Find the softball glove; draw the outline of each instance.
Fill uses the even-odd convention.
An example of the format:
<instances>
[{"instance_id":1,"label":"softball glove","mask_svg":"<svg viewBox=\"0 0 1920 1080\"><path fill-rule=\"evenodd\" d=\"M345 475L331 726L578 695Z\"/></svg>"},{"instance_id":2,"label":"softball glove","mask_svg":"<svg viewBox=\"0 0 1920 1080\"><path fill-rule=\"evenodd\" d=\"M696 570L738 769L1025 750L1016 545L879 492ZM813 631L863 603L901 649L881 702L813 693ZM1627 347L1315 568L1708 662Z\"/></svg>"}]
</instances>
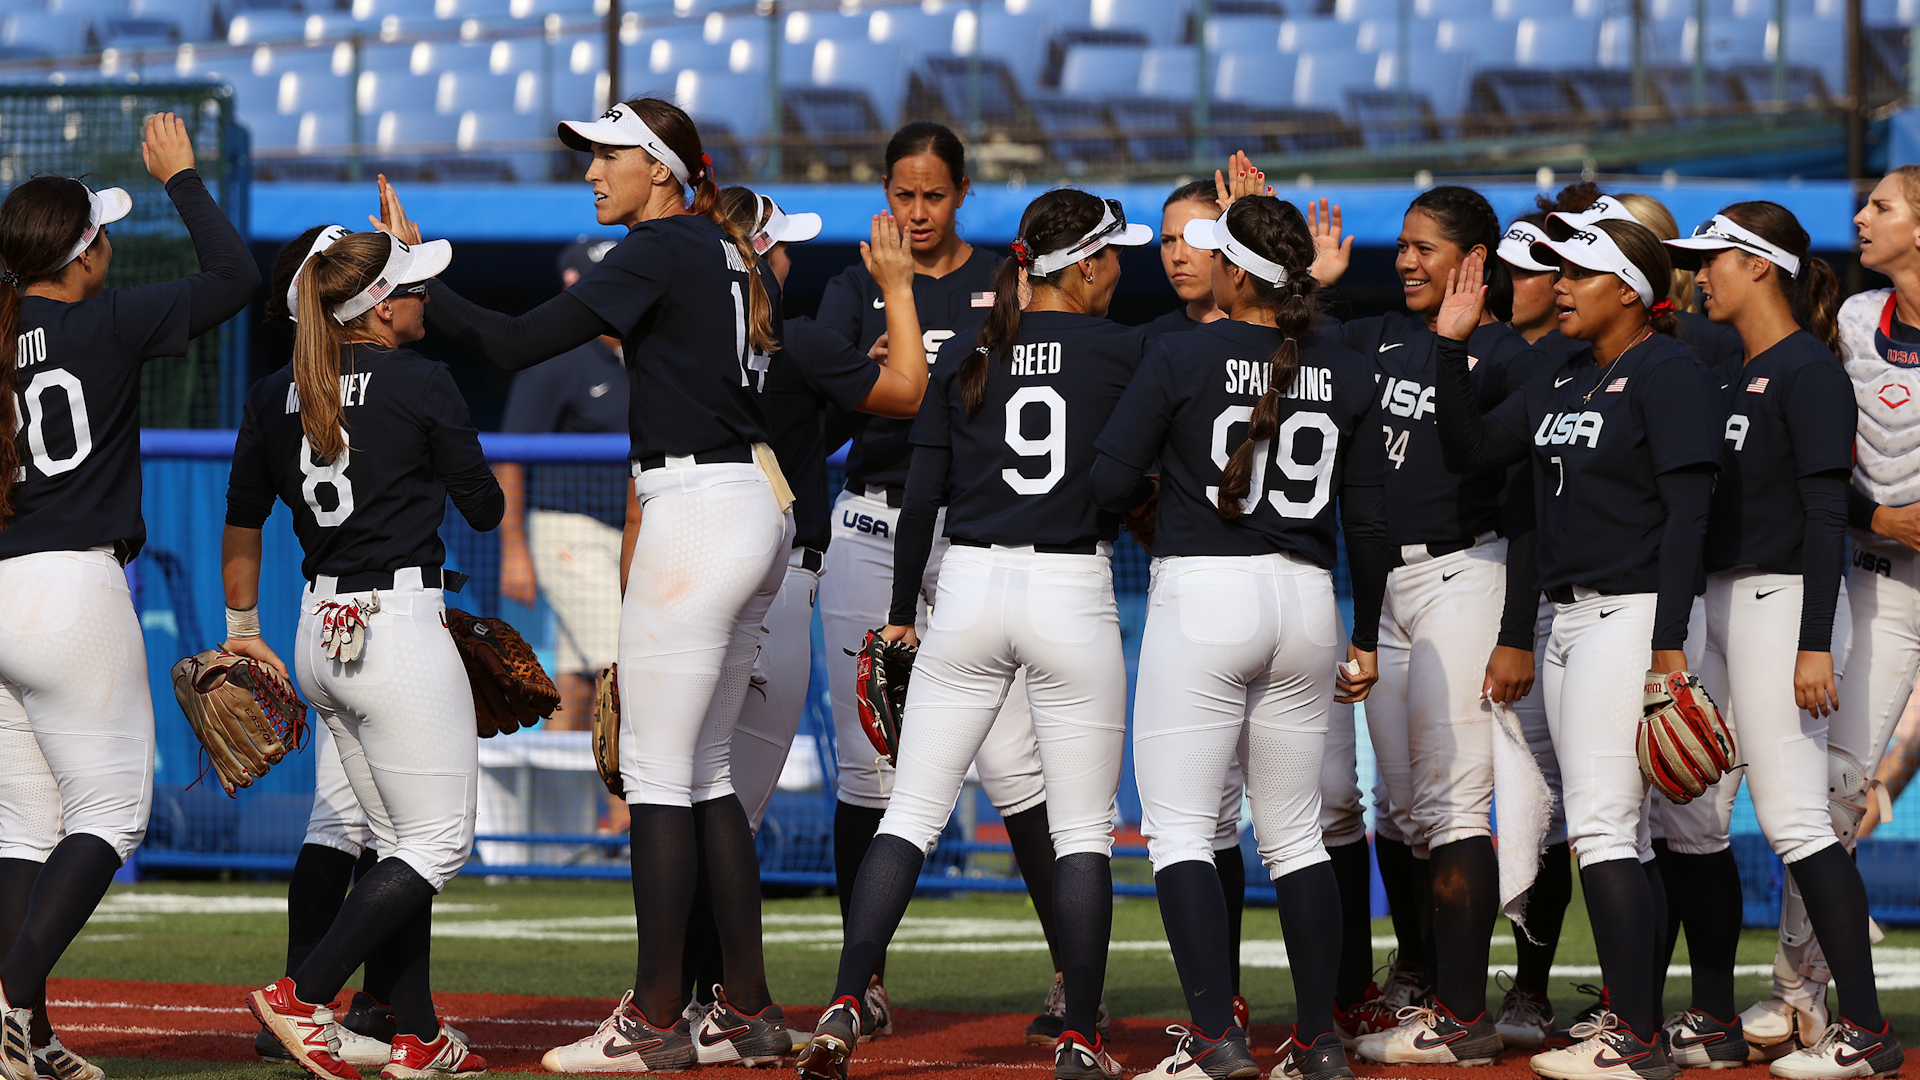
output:
<instances>
[{"instance_id":1,"label":"softball glove","mask_svg":"<svg viewBox=\"0 0 1920 1080\"><path fill-rule=\"evenodd\" d=\"M596 679L596 692L592 723L592 747L598 772L608 791L617 798L625 798L619 759L620 725L620 699L617 678L617 663L602 670Z\"/></svg>"},{"instance_id":2,"label":"softball glove","mask_svg":"<svg viewBox=\"0 0 1920 1080\"><path fill-rule=\"evenodd\" d=\"M1644 777L1673 803L1685 804L1713 785L1732 764L1736 752L1733 737L1703 685L1693 673L1679 671L1664 675L1649 671L1644 687L1643 712L1636 739L1639 764Z\"/></svg>"},{"instance_id":3,"label":"softball glove","mask_svg":"<svg viewBox=\"0 0 1920 1080\"><path fill-rule=\"evenodd\" d=\"M856 701L863 729L875 749L891 765L896 765L907 689L917 648L902 641L886 641L877 630L868 632L860 652L856 653Z\"/></svg>"},{"instance_id":4,"label":"softball glove","mask_svg":"<svg viewBox=\"0 0 1920 1080\"><path fill-rule=\"evenodd\" d=\"M485 738L512 733L553 713L560 702L560 695L532 649L510 625L501 619L476 617L451 606L445 612L446 623L466 670L475 702L478 737Z\"/></svg>"},{"instance_id":5,"label":"softball glove","mask_svg":"<svg viewBox=\"0 0 1920 1080\"><path fill-rule=\"evenodd\" d=\"M305 744L307 708L290 682L264 663L215 649L184 658L171 669L177 699L220 784L230 797L265 775L290 752Z\"/></svg>"}]
</instances>

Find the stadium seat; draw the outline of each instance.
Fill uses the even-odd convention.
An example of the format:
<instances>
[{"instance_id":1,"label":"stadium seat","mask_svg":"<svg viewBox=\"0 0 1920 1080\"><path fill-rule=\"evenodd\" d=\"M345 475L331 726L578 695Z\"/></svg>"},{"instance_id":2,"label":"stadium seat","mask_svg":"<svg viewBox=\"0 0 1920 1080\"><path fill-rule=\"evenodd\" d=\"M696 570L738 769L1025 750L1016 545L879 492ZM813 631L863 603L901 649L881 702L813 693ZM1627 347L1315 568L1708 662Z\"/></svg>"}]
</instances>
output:
<instances>
[{"instance_id":1,"label":"stadium seat","mask_svg":"<svg viewBox=\"0 0 1920 1080\"><path fill-rule=\"evenodd\" d=\"M1689 127L1711 122L1710 118L1695 118L1694 111L1693 69L1689 66L1670 65L1647 69L1647 76L1664 107L1677 125ZM1729 73L1722 71L1707 71L1703 84L1705 103L1711 117L1729 114L1742 109L1745 103L1737 82Z\"/></svg>"},{"instance_id":2,"label":"stadium seat","mask_svg":"<svg viewBox=\"0 0 1920 1080\"><path fill-rule=\"evenodd\" d=\"M1206 23L1205 35L1207 47L1215 51L1235 49L1275 48L1283 18L1273 15L1248 15L1244 16L1212 16Z\"/></svg>"},{"instance_id":3,"label":"stadium seat","mask_svg":"<svg viewBox=\"0 0 1920 1080\"><path fill-rule=\"evenodd\" d=\"M439 19L450 20L478 19L485 23L506 23L523 16L515 16L513 0L436 0L432 13Z\"/></svg>"},{"instance_id":4,"label":"stadium seat","mask_svg":"<svg viewBox=\"0 0 1920 1080\"><path fill-rule=\"evenodd\" d=\"M265 42L290 42L304 39L306 16L295 11L267 9L243 11L228 21L227 42L233 45L247 45Z\"/></svg>"},{"instance_id":5,"label":"stadium seat","mask_svg":"<svg viewBox=\"0 0 1920 1080\"><path fill-rule=\"evenodd\" d=\"M1349 52L1357 48L1357 27L1354 23L1312 19L1286 19L1281 25L1277 41L1279 51L1290 53L1315 53L1324 51Z\"/></svg>"},{"instance_id":6,"label":"stadium seat","mask_svg":"<svg viewBox=\"0 0 1920 1080\"><path fill-rule=\"evenodd\" d=\"M1696 0L1646 0L1646 14L1649 19L1660 20L1693 18L1696 14ZM1738 0L1706 0L1707 16L1710 21L1735 17L1735 5Z\"/></svg>"},{"instance_id":7,"label":"stadium seat","mask_svg":"<svg viewBox=\"0 0 1920 1080\"><path fill-rule=\"evenodd\" d=\"M472 111L509 112L517 108L517 78L513 76L497 76L485 71L445 71L438 74L433 102L435 112L458 116Z\"/></svg>"},{"instance_id":8,"label":"stadium seat","mask_svg":"<svg viewBox=\"0 0 1920 1080\"><path fill-rule=\"evenodd\" d=\"M435 77L392 72L361 71L353 99L362 114L375 115L399 109L430 111L436 88Z\"/></svg>"},{"instance_id":9,"label":"stadium seat","mask_svg":"<svg viewBox=\"0 0 1920 1080\"><path fill-rule=\"evenodd\" d=\"M434 8L437 0L352 0L350 10L355 18L366 21L378 21L389 15L415 19L432 19L436 17Z\"/></svg>"},{"instance_id":10,"label":"stadium seat","mask_svg":"<svg viewBox=\"0 0 1920 1080\"><path fill-rule=\"evenodd\" d=\"M1772 63L1780 45L1784 41L1786 62L1790 65L1805 66L1819 71L1828 88L1836 90L1846 85L1845 25L1842 21L1826 19L1805 19L1795 20L1790 17L1783 32L1770 26L1764 59Z\"/></svg>"},{"instance_id":11,"label":"stadium seat","mask_svg":"<svg viewBox=\"0 0 1920 1080\"><path fill-rule=\"evenodd\" d=\"M1146 48L1140 45L1116 45L1074 44L1065 51L1057 85L1062 96L1091 99L1133 94L1139 83Z\"/></svg>"},{"instance_id":12,"label":"stadium seat","mask_svg":"<svg viewBox=\"0 0 1920 1080\"><path fill-rule=\"evenodd\" d=\"M414 45L410 43L369 43L362 46L360 53L360 66L362 71L371 72L425 74L425 69L416 70L414 59Z\"/></svg>"},{"instance_id":13,"label":"stadium seat","mask_svg":"<svg viewBox=\"0 0 1920 1080\"><path fill-rule=\"evenodd\" d=\"M1477 132L1500 133L1527 133L1552 129L1556 124L1563 123L1574 110L1559 72L1509 69L1489 69L1476 73L1470 91L1468 111L1463 122L1464 128Z\"/></svg>"},{"instance_id":14,"label":"stadium seat","mask_svg":"<svg viewBox=\"0 0 1920 1080\"><path fill-rule=\"evenodd\" d=\"M1060 163L1071 176L1085 173L1090 165L1105 165L1121 160L1122 151L1113 134L1104 109L1096 102L1054 97L1030 99L1029 107L1037 127L1041 131L1049 159Z\"/></svg>"},{"instance_id":15,"label":"stadium seat","mask_svg":"<svg viewBox=\"0 0 1920 1080\"><path fill-rule=\"evenodd\" d=\"M49 14L69 15L91 20L97 20L126 15L126 0L47 0L45 9Z\"/></svg>"},{"instance_id":16,"label":"stadium seat","mask_svg":"<svg viewBox=\"0 0 1920 1080\"><path fill-rule=\"evenodd\" d=\"M1569 96L1585 123L1598 128L1615 127L1625 122L1634 103L1631 71L1599 69L1565 71L1565 84Z\"/></svg>"},{"instance_id":17,"label":"stadium seat","mask_svg":"<svg viewBox=\"0 0 1920 1080\"><path fill-rule=\"evenodd\" d=\"M1469 68L1466 54L1433 51L1429 49L1409 52L1406 89L1424 98L1433 115L1443 121L1450 122L1460 114L1467 101ZM1373 68L1372 90L1397 94L1399 87L1398 54L1394 51L1379 53Z\"/></svg>"},{"instance_id":18,"label":"stadium seat","mask_svg":"<svg viewBox=\"0 0 1920 1080\"><path fill-rule=\"evenodd\" d=\"M1214 94L1218 100L1257 104L1290 103L1300 57L1298 53L1283 53L1264 49L1225 50L1214 56Z\"/></svg>"},{"instance_id":19,"label":"stadium seat","mask_svg":"<svg viewBox=\"0 0 1920 1080\"><path fill-rule=\"evenodd\" d=\"M910 74L908 108L910 114L930 116L958 130L965 130L974 115L988 129L1006 130L1024 125L1024 106L1017 84L1004 62L988 57L979 57L977 99L973 91L973 59L965 57L929 56Z\"/></svg>"},{"instance_id":20,"label":"stadium seat","mask_svg":"<svg viewBox=\"0 0 1920 1080\"><path fill-rule=\"evenodd\" d=\"M790 44L807 44L826 38L868 37L869 17L865 14L844 14L829 10L802 10L788 11L782 22L782 36ZM764 29L757 29L758 36L764 37Z\"/></svg>"},{"instance_id":21,"label":"stadium seat","mask_svg":"<svg viewBox=\"0 0 1920 1080\"><path fill-rule=\"evenodd\" d=\"M1137 31L1145 35L1150 42L1157 45L1179 44L1188 38L1187 17L1182 5L1164 0L1092 0L1089 10L1088 23L1096 29Z\"/></svg>"},{"instance_id":22,"label":"stadium seat","mask_svg":"<svg viewBox=\"0 0 1920 1080\"><path fill-rule=\"evenodd\" d=\"M177 26L182 39L188 41L208 40L212 35L212 6L209 0L131 0L127 11L133 17L168 19Z\"/></svg>"},{"instance_id":23,"label":"stadium seat","mask_svg":"<svg viewBox=\"0 0 1920 1080\"><path fill-rule=\"evenodd\" d=\"M764 78L750 74L687 70L678 74L674 89L674 100L703 126L712 121L725 121L739 134L756 137L768 130L769 106Z\"/></svg>"},{"instance_id":24,"label":"stadium seat","mask_svg":"<svg viewBox=\"0 0 1920 1080\"><path fill-rule=\"evenodd\" d=\"M1837 20L1844 19L1844 3L1837 3L1832 0L1786 0L1786 15L1791 24L1802 20L1831 18ZM1770 20L1774 17L1776 0L1735 0L1732 13L1735 18L1748 19Z\"/></svg>"},{"instance_id":25,"label":"stadium seat","mask_svg":"<svg viewBox=\"0 0 1920 1080\"><path fill-rule=\"evenodd\" d=\"M1909 31L1904 27L1867 26L1865 30L1866 54L1870 63L1868 73L1883 85L1904 86L1908 83L1910 59L1908 41Z\"/></svg>"},{"instance_id":26,"label":"stadium seat","mask_svg":"<svg viewBox=\"0 0 1920 1080\"><path fill-rule=\"evenodd\" d=\"M553 138L553 130L544 126L538 117L510 112L484 112L470 111L461 115L456 132L456 144L463 155L476 153L503 163L513 178L525 182L550 180L551 153L540 144Z\"/></svg>"},{"instance_id":27,"label":"stadium seat","mask_svg":"<svg viewBox=\"0 0 1920 1080\"><path fill-rule=\"evenodd\" d=\"M116 17L95 21L93 28L94 37L102 50L132 51L171 49L180 39L180 33L176 24L169 19Z\"/></svg>"},{"instance_id":28,"label":"stadium seat","mask_svg":"<svg viewBox=\"0 0 1920 1080\"><path fill-rule=\"evenodd\" d=\"M935 12L929 12L923 7L893 7L877 8L867 15L866 34L870 41L899 45L911 64L930 54L944 54L953 51L954 26L961 10L959 5L948 5Z\"/></svg>"},{"instance_id":29,"label":"stadium seat","mask_svg":"<svg viewBox=\"0 0 1920 1080\"><path fill-rule=\"evenodd\" d=\"M461 117L443 115L427 109L395 109L381 112L374 125L374 145L384 152L424 145L455 144Z\"/></svg>"},{"instance_id":30,"label":"stadium seat","mask_svg":"<svg viewBox=\"0 0 1920 1080\"><path fill-rule=\"evenodd\" d=\"M1604 68L1630 69L1634 62L1634 22L1631 16L1612 16L1602 21L1598 41L1597 64ZM1681 55L1681 44L1686 20L1648 20L1643 24L1642 57L1645 64L1676 64L1689 61L1690 57Z\"/></svg>"},{"instance_id":31,"label":"stadium seat","mask_svg":"<svg viewBox=\"0 0 1920 1080\"><path fill-rule=\"evenodd\" d=\"M350 123L348 115L343 109L307 112L300 117L295 144L301 153L306 154L343 151L350 144ZM362 131L363 140L371 136L363 122Z\"/></svg>"},{"instance_id":32,"label":"stadium seat","mask_svg":"<svg viewBox=\"0 0 1920 1080\"><path fill-rule=\"evenodd\" d=\"M1009 14L1029 15L1039 18L1048 29L1092 25L1093 0L1005 0L1004 7Z\"/></svg>"},{"instance_id":33,"label":"stadium seat","mask_svg":"<svg viewBox=\"0 0 1920 1080\"><path fill-rule=\"evenodd\" d=\"M1810 67L1788 66L1784 73L1785 108L1817 110L1826 108L1831 93L1818 70ZM1774 100L1773 88L1774 70L1771 64L1737 65L1729 70L1746 101L1756 109Z\"/></svg>"},{"instance_id":34,"label":"stadium seat","mask_svg":"<svg viewBox=\"0 0 1920 1080\"><path fill-rule=\"evenodd\" d=\"M1862 20L1866 25L1875 27L1886 26L1909 27L1914 24L1916 0L1862 0Z\"/></svg>"},{"instance_id":35,"label":"stadium seat","mask_svg":"<svg viewBox=\"0 0 1920 1080\"><path fill-rule=\"evenodd\" d=\"M1590 67L1597 63L1599 22L1593 20L1570 18L1525 18L1516 23L1512 61L1516 67L1534 69L1556 69Z\"/></svg>"},{"instance_id":36,"label":"stadium seat","mask_svg":"<svg viewBox=\"0 0 1920 1080\"><path fill-rule=\"evenodd\" d=\"M800 140L800 145L788 149L786 166L790 171L810 177L848 176L855 165L878 165L875 152L883 136L879 119L865 92L854 89L805 87L789 89L783 97L783 132Z\"/></svg>"},{"instance_id":37,"label":"stadium seat","mask_svg":"<svg viewBox=\"0 0 1920 1080\"><path fill-rule=\"evenodd\" d=\"M1398 19L1369 19L1359 23L1356 38L1356 48L1362 53L1377 53L1398 49L1400 25ZM1407 25L1407 41L1410 51L1427 51L1433 49L1437 39L1439 20L1409 19Z\"/></svg>"},{"instance_id":38,"label":"stadium seat","mask_svg":"<svg viewBox=\"0 0 1920 1080\"><path fill-rule=\"evenodd\" d=\"M1413 14L1417 17L1437 20L1442 19L1462 19L1481 20L1493 18L1493 0L1413 0Z\"/></svg>"},{"instance_id":39,"label":"stadium seat","mask_svg":"<svg viewBox=\"0 0 1920 1080\"><path fill-rule=\"evenodd\" d=\"M551 80L551 105L555 119L591 119L606 108L607 73L602 66L584 72L556 69Z\"/></svg>"},{"instance_id":40,"label":"stadium seat","mask_svg":"<svg viewBox=\"0 0 1920 1080\"><path fill-rule=\"evenodd\" d=\"M285 116L271 111L255 113L236 111L236 119L249 130L252 149L256 151L296 147L298 140L301 118L297 116Z\"/></svg>"},{"instance_id":41,"label":"stadium seat","mask_svg":"<svg viewBox=\"0 0 1920 1080\"><path fill-rule=\"evenodd\" d=\"M1147 49L1141 63L1137 92L1143 97L1163 99L1190 100L1195 94L1198 75L1198 53L1192 46L1155 46Z\"/></svg>"},{"instance_id":42,"label":"stadium seat","mask_svg":"<svg viewBox=\"0 0 1920 1080\"><path fill-rule=\"evenodd\" d=\"M965 7L955 16L952 49L954 55L965 56L975 53L1003 61L1024 91L1031 93L1041 83L1040 76L1047 54L1046 24L1036 15L1010 13L998 6L983 6L977 10Z\"/></svg>"},{"instance_id":43,"label":"stadium seat","mask_svg":"<svg viewBox=\"0 0 1920 1080\"><path fill-rule=\"evenodd\" d=\"M1129 159L1140 164L1192 160L1191 128L1192 108L1189 102L1134 97L1114 100L1108 103L1108 113Z\"/></svg>"},{"instance_id":44,"label":"stadium seat","mask_svg":"<svg viewBox=\"0 0 1920 1080\"><path fill-rule=\"evenodd\" d=\"M1716 19L1709 17L1705 24L1704 42L1706 63L1711 67L1728 67L1739 64L1760 62L1766 60L1769 22L1758 20L1745 20L1729 18ZM1693 18L1684 21L1680 47L1680 59L1691 61L1701 37L1699 22Z\"/></svg>"},{"instance_id":45,"label":"stadium seat","mask_svg":"<svg viewBox=\"0 0 1920 1080\"><path fill-rule=\"evenodd\" d=\"M888 43L874 43L864 38L828 39L814 41L809 83L814 86L858 89L864 92L878 114L883 126L890 130L898 126L907 89L908 69L901 47Z\"/></svg>"},{"instance_id":46,"label":"stadium seat","mask_svg":"<svg viewBox=\"0 0 1920 1080\"><path fill-rule=\"evenodd\" d=\"M440 71L487 71L490 66L491 43L481 42L423 41L415 42L410 60L410 70L423 74Z\"/></svg>"},{"instance_id":47,"label":"stadium seat","mask_svg":"<svg viewBox=\"0 0 1920 1080\"><path fill-rule=\"evenodd\" d=\"M1335 0L1333 7L1333 17L1340 22L1355 23L1370 19L1394 19L1398 17L1400 0Z\"/></svg>"},{"instance_id":48,"label":"stadium seat","mask_svg":"<svg viewBox=\"0 0 1920 1080\"><path fill-rule=\"evenodd\" d=\"M40 48L54 56L75 56L85 52L87 47L88 21L84 16L23 12L7 16L0 32L0 44Z\"/></svg>"},{"instance_id":49,"label":"stadium seat","mask_svg":"<svg viewBox=\"0 0 1920 1080\"><path fill-rule=\"evenodd\" d=\"M549 46L542 38L524 37L520 38L501 38L486 45L487 69L495 74L507 74L530 70L538 72L543 65L543 55Z\"/></svg>"},{"instance_id":50,"label":"stadium seat","mask_svg":"<svg viewBox=\"0 0 1920 1080\"><path fill-rule=\"evenodd\" d=\"M645 53L647 70L657 74L673 74L688 68L707 70L725 70L728 58L727 45L710 43L698 38L662 36L643 41L639 47Z\"/></svg>"},{"instance_id":51,"label":"stadium seat","mask_svg":"<svg viewBox=\"0 0 1920 1080\"><path fill-rule=\"evenodd\" d=\"M1343 107L1348 89L1372 89L1374 58L1355 52L1339 52L1328 50L1300 55L1293 86L1292 103L1298 108L1337 109Z\"/></svg>"},{"instance_id":52,"label":"stadium seat","mask_svg":"<svg viewBox=\"0 0 1920 1080\"><path fill-rule=\"evenodd\" d=\"M345 77L351 74L353 61L352 46L343 42L334 45L312 46L300 43L256 47L251 53L249 61L252 72L258 76L291 71L322 73Z\"/></svg>"},{"instance_id":53,"label":"stadium seat","mask_svg":"<svg viewBox=\"0 0 1920 1080\"><path fill-rule=\"evenodd\" d=\"M349 79L327 73L285 71L280 74L275 90L274 109L284 115L298 115L308 111L343 110L349 108L352 100Z\"/></svg>"},{"instance_id":54,"label":"stadium seat","mask_svg":"<svg viewBox=\"0 0 1920 1080\"><path fill-rule=\"evenodd\" d=\"M1363 146L1369 149L1388 149L1409 144L1436 141L1441 137L1441 129L1426 95L1411 90L1404 96L1397 90L1348 90L1345 114L1351 119Z\"/></svg>"}]
</instances>

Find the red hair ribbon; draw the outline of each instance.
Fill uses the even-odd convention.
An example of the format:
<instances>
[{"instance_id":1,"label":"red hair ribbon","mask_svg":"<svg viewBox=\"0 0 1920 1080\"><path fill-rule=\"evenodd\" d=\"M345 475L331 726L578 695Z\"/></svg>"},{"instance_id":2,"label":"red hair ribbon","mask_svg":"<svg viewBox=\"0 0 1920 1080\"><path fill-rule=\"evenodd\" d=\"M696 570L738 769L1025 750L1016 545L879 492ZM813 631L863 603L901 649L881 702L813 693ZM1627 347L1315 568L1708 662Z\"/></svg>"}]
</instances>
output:
<instances>
[{"instance_id":1,"label":"red hair ribbon","mask_svg":"<svg viewBox=\"0 0 1920 1080\"><path fill-rule=\"evenodd\" d=\"M1676 311L1675 306L1670 298L1663 298L1652 306L1650 310L1651 315L1656 318Z\"/></svg>"},{"instance_id":2,"label":"red hair ribbon","mask_svg":"<svg viewBox=\"0 0 1920 1080\"><path fill-rule=\"evenodd\" d=\"M1010 244L1010 250L1019 265L1028 267L1033 261L1033 257L1024 240L1017 238Z\"/></svg>"}]
</instances>

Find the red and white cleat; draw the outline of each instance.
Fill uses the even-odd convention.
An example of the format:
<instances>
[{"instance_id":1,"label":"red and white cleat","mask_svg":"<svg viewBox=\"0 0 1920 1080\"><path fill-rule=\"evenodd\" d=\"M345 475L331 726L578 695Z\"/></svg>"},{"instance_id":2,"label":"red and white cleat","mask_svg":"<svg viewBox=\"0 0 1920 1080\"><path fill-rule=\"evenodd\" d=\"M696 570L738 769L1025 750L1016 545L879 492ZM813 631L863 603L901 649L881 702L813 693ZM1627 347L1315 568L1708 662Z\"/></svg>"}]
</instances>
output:
<instances>
[{"instance_id":1,"label":"red and white cleat","mask_svg":"<svg viewBox=\"0 0 1920 1080\"><path fill-rule=\"evenodd\" d=\"M317 1079L361 1080L360 1073L340 1057L340 1040L332 1004L313 1005L297 1000L292 977L284 977L273 984L249 994L247 1002L256 1019L273 1035L303 1069Z\"/></svg>"},{"instance_id":2,"label":"red and white cleat","mask_svg":"<svg viewBox=\"0 0 1920 1080\"><path fill-rule=\"evenodd\" d=\"M471 1052L464 1043L451 1037L444 1030L434 1041L425 1043L415 1036L399 1033L393 1040L390 1060L380 1074L386 1080L425 1080L429 1078L482 1075L488 1070L485 1059Z\"/></svg>"}]
</instances>

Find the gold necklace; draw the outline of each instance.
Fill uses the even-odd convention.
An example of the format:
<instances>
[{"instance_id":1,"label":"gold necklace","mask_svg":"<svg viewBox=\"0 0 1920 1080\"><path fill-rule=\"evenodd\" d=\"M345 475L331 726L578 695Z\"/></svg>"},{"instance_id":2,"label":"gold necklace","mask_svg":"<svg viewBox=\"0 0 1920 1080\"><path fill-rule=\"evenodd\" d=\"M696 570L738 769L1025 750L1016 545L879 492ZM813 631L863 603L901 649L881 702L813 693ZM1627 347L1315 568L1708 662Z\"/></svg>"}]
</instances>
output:
<instances>
[{"instance_id":1,"label":"gold necklace","mask_svg":"<svg viewBox=\"0 0 1920 1080\"><path fill-rule=\"evenodd\" d=\"M1597 369L1597 376L1595 384L1583 397L1583 404L1590 403L1593 395L1605 381L1605 368L1618 361L1639 344L1649 339L1654 332L1650 326L1643 330L1643 334L1628 346L1611 362L1604 366Z\"/></svg>"}]
</instances>

